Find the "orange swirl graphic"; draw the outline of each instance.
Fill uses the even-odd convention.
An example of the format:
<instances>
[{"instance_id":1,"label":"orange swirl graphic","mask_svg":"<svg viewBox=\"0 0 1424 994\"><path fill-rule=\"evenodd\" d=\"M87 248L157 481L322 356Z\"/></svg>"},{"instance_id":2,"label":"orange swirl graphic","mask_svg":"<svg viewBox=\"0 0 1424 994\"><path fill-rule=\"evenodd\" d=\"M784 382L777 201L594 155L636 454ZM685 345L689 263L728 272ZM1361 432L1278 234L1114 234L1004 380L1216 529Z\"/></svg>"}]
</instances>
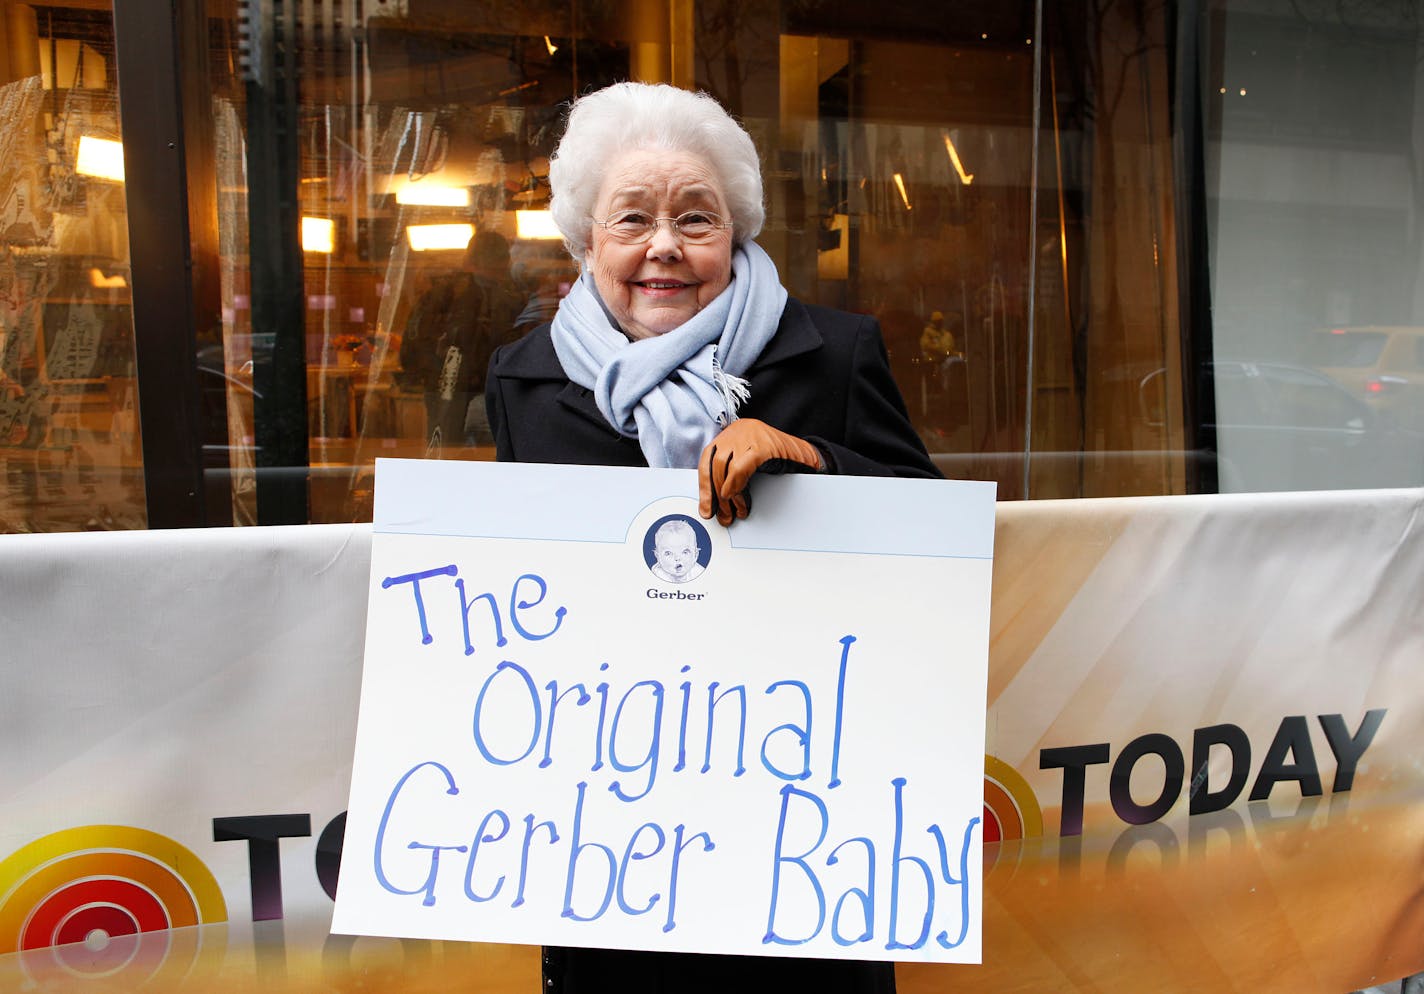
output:
<instances>
[{"instance_id":1,"label":"orange swirl graphic","mask_svg":"<svg viewBox=\"0 0 1424 994\"><path fill-rule=\"evenodd\" d=\"M992 755L985 755L985 820L984 843L1007 841L1042 836L1043 824L1041 809L1031 788L1021 775L1010 765Z\"/></svg>"},{"instance_id":2,"label":"orange swirl graphic","mask_svg":"<svg viewBox=\"0 0 1424 994\"><path fill-rule=\"evenodd\" d=\"M78 942L96 930L109 938L227 920L226 904L212 873L192 852L164 835L127 826L99 825L64 830L40 838L0 861L0 953Z\"/></svg>"}]
</instances>

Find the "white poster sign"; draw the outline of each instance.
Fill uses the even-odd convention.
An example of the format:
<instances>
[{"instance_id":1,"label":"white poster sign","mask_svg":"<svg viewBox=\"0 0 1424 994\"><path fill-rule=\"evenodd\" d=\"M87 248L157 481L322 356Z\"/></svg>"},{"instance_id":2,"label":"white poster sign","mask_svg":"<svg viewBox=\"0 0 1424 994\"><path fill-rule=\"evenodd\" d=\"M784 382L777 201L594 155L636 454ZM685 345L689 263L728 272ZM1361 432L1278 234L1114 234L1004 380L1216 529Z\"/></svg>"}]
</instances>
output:
<instances>
[{"instance_id":1,"label":"white poster sign","mask_svg":"<svg viewBox=\"0 0 1424 994\"><path fill-rule=\"evenodd\" d=\"M365 662L349 812L333 932L354 934L706 952L946 962L979 962L985 694L994 506L992 484L793 476L757 480L755 513L727 530L697 517L694 472L393 460L379 463Z\"/></svg>"}]
</instances>

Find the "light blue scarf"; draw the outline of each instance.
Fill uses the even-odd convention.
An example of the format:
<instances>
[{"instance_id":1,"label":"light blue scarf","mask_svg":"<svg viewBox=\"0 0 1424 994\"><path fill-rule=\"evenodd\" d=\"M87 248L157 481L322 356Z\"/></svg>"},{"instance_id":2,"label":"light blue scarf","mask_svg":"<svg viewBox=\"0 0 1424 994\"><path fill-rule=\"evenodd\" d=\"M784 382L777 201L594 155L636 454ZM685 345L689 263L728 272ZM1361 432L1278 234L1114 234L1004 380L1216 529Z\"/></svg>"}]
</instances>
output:
<instances>
[{"instance_id":1,"label":"light blue scarf","mask_svg":"<svg viewBox=\"0 0 1424 994\"><path fill-rule=\"evenodd\" d=\"M593 391L600 412L621 435L637 438L650 467L696 468L702 451L720 429L735 419L737 407L749 397L743 376L776 332L788 295L768 254L752 241L733 251L731 284L707 306L677 328L651 338L630 342L606 311L587 272L580 276L562 302L552 324L552 341L564 371L572 381Z\"/></svg>"}]
</instances>

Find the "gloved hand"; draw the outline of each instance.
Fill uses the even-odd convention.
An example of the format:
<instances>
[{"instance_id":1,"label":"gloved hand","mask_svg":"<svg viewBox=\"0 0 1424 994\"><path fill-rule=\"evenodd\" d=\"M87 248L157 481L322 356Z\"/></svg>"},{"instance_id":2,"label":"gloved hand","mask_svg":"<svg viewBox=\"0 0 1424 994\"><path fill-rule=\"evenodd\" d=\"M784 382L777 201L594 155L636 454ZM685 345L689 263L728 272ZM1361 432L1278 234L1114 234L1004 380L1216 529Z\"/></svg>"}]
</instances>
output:
<instances>
[{"instance_id":1,"label":"gloved hand","mask_svg":"<svg viewBox=\"0 0 1424 994\"><path fill-rule=\"evenodd\" d=\"M703 451L699 463L699 513L704 518L715 517L725 527L738 518L745 518L750 510L750 496L746 488L753 474L760 469L770 472L785 471L791 463L817 472L825 467L820 452L805 440L778 430L757 419L740 419L725 427Z\"/></svg>"}]
</instances>

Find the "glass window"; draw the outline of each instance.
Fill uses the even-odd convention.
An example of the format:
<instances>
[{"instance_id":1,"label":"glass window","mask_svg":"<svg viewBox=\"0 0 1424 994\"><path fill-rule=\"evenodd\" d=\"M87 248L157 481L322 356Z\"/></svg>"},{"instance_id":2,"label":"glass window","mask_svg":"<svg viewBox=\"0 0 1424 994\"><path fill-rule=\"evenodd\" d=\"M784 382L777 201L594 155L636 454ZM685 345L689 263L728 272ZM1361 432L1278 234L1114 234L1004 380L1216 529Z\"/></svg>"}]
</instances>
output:
<instances>
[{"instance_id":1,"label":"glass window","mask_svg":"<svg viewBox=\"0 0 1424 994\"><path fill-rule=\"evenodd\" d=\"M570 97L624 78L706 89L746 124L762 155L769 217L761 239L794 296L877 317L913 423L947 476L998 480L1002 497L1181 492L1188 488L1176 306L1167 20L1156 8L1095 14L1075 6L961 1L950 16L926 18L923 6L839 1L750 5L734 0L568 4L549 1L528 5L368 5L360 26L332 17L290 28L303 55L291 146L301 216L303 328L312 521L368 518L371 465L380 454L487 460L494 454L480 395L490 349L547 321L578 272L549 224L547 169ZM250 105L235 22L228 22L214 54L224 276L224 349L210 367L226 379L237 519L253 520L254 417L250 368L264 344L251 325L250 295L261 294L248 253L256 171L243 167L264 111Z\"/></svg>"},{"instance_id":2,"label":"glass window","mask_svg":"<svg viewBox=\"0 0 1424 994\"><path fill-rule=\"evenodd\" d=\"M1304 428L1360 404L1366 435L1394 444L1424 427L1415 83L1418 24L1410 9L1373 5L1318 10L1286 0L1212 0L1194 26L1173 5L958 1L937 17L905 2L686 0L324 6L299 19L290 10L249 30L230 7L210 7L208 78L184 82L211 94L222 334L194 328L204 410L228 432L201 453L211 478L230 490L236 522L262 522L275 483L300 481L302 521L368 519L375 457L493 458L480 392L491 349L547 321L579 272L548 223L548 161L572 96L624 78L708 90L746 124L762 155L769 219L760 240L797 297L877 317L914 426L947 476L997 480L1003 499L1366 485L1351 463L1285 458L1280 478L1240 472L1249 426ZM111 16L85 7L20 7L5 23L3 214L0 437L7 460L3 528L135 526L144 523L123 180L97 163L119 148ZM1303 372L1299 391L1262 387L1287 367ZM1202 119L1193 118L1180 79L1205 95ZM1196 65L1179 62L1191 30L1203 45ZM264 78L253 54L292 56ZM1275 445L1311 445L1295 430L1277 433Z\"/></svg>"},{"instance_id":3,"label":"glass window","mask_svg":"<svg viewBox=\"0 0 1424 994\"><path fill-rule=\"evenodd\" d=\"M85 4L83 9L5 4L0 41L6 57L0 61L0 465L0 531L39 531L142 527L146 524L130 291L127 222L111 8Z\"/></svg>"},{"instance_id":4,"label":"glass window","mask_svg":"<svg viewBox=\"0 0 1424 994\"><path fill-rule=\"evenodd\" d=\"M1421 275L1421 106L1418 100L1420 20L1415 4L1310 5L1283 0L1216 0L1206 16L1207 174L1215 355L1274 362L1273 393L1283 424L1364 433L1349 444L1351 452L1371 451L1375 460L1312 458L1320 433L1285 432L1277 443L1295 457L1284 477L1253 481L1259 489L1351 487L1424 484L1424 387L1419 360L1424 321ZM1221 459L1240 465L1252 440L1222 416L1216 428ZM1222 377L1218 368L1215 399L1222 412L1236 402L1240 384ZM1221 489L1252 489L1238 477Z\"/></svg>"}]
</instances>

